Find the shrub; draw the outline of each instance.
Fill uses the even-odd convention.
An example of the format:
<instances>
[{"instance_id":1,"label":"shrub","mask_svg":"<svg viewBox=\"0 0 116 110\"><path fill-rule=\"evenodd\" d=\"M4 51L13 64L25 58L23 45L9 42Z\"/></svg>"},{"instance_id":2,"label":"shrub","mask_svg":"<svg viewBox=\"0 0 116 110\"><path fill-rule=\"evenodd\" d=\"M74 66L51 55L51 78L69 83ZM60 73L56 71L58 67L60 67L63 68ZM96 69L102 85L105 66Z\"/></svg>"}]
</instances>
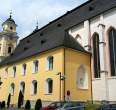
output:
<instances>
[{"instance_id":1,"label":"shrub","mask_svg":"<svg viewBox=\"0 0 116 110\"><path fill-rule=\"evenodd\" d=\"M24 97L21 91L19 92L18 101L18 108L21 108L21 104L22 106L23 104Z\"/></svg>"},{"instance_id":2,"label":"shrub","mask_svg":"<svg viewBox=\"0 0 116 110\"><path fill-rule=\"evenodd\" d=\"M2 101L1 106L1 108L5 108L5 101Z\"/></svg>"},{"instance_id":3,"label":"shrub","mask_svg":"<svg viewBox=\"0 0 116 110\"><path fill-rule=\"evenodd\" d=\"M7 104L7 108L9 108L10 105L11 95L10 93L8 96Z\"/></svg>"},{"instance_id":4,"label":"shrub","mask_svg":"<svg viewBox=\"0 0 116 110\"><path fill-rule=\"evenodd\" d=\"M38 99L36 102L35 106L35 110L40 110L42 107L42 103L41 99Z\"/></svg>"},{"instance_id":5,"label":"shrub","mask_svg":"<svg viewBox=\"0 0 116 110\"><path fill-rule=\"evenodd\" d=\"M25 109L28 110L30 110L31 109L30 100L27 100L25 105Z\"/></svg>"}]
</instances>

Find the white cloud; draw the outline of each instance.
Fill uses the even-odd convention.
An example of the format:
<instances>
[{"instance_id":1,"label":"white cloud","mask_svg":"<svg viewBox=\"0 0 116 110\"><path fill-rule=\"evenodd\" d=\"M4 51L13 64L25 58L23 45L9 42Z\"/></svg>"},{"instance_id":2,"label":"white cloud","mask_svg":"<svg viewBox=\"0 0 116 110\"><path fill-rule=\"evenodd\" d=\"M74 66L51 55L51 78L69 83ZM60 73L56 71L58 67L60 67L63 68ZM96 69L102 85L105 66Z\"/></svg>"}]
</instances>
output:
<instances>
[{"instance_id":1,"label":"white cloud","mask_svg":"<svg viewBox=\"0 0 116 110\"><path fill-rule=\"evenodd\" d=\"M32 32L35 27L36 23L36 19L38 19L39 25L39 27L41 27L51 21L65 13L66 11L70 10L75 7L82 3L83 2L87 1L85 0L53 0L3 0L2 2L1 0L0 12L0 18L1 19L4 20L8 18L8 15L11 9L13 12L13 17L18 25L18 26L17 30L19 34L19 36L23 37L27 35ZM0 24L2 23L1 20L0 20Z\"/></svg>"}]
</instances>

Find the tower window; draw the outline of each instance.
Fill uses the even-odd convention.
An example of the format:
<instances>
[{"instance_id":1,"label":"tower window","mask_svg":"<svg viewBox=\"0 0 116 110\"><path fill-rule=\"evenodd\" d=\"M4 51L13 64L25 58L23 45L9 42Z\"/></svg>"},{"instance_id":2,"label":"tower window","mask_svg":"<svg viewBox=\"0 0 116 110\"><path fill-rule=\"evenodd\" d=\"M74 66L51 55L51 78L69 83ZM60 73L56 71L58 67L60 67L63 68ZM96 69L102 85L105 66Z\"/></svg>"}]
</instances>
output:
<instances>
[{"instance_id":1,"label":"tower window","mask_svg":"<svg viewBox=\"0 0 116 110\"><path fill-rule=\"evenodd\" d=\"M12 48L10 47L8 47L8 53L10 54L12 50Z\"/></svg>"},{"instance_id":2,"label":"tower window","mask_svg":"<svg viewBox=\"0 0 116 110\"><path fill-rule=\"evenodd\" d=\"M13 27L11 25L10 30L13 30Z\"/></svg>"}]
</instances>

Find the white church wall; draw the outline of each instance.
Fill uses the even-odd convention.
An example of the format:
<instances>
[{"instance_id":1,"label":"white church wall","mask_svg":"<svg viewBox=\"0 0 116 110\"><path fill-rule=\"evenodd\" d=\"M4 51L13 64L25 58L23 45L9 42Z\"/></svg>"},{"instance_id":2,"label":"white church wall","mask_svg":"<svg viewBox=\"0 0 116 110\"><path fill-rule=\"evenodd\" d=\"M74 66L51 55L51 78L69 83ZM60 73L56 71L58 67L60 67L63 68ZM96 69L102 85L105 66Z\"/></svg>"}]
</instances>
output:
<instances>
[{"instance_id":1,"label":"white church wall","mask_svg":"<svg viewBox=\"0 0 116 110\"><path fill-rule=\"evenodd\" d=\"M90 22L85 21L82 23L74 27L69 30L69 34L71 34L75 39L76 35L80 35L82 38L82 45L83 47L87 45L91 45L91 53L92 51L92 37L95 32L99 34L100 40L101 43L103 40L104 44L100 47L100 64L102 73L101 74L101 78L97 79L96 80L93 76L92 82L93 92L93 99L96 100L105 100L116 101L116 93L115 95L116 87L116 79L112 77L110 77L110 68L109 55L108 38L108 31L110 27L112 27L116 28L116 8L114 8L93 18L89 20L88 21ZM92 55L91 61L91 65L92 77L94 73L93 68L93 57ZM102 26L100 27L101 24L103 24ZM105 27L103 28L101 27L103 26Z\"/></svg>"}]
</instances>

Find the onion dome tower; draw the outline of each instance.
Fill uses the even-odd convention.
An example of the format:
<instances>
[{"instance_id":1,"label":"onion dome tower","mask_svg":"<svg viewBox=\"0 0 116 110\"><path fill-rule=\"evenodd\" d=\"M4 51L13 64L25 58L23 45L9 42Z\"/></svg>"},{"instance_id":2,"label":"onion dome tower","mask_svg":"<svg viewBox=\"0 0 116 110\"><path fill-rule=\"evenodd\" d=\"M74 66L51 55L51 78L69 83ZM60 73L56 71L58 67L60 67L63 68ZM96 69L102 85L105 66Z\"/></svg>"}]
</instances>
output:
<instances>
[{"instance_id":1,"label":"onion dome tower","mask_svg":"<svg viewBox=\"0 0 116 110\"><path fill-rule=\"evenodd\" d=\"M4 22L2 24L2 30L4 31L0 32L0 61L1 61L8 56L13 52L17 45L17 41L19 37L17 35L16 28L17 26L13 18L12 17L12 13L10 13L10 15L8 19Z\"/></svg>"}]
</instances>

